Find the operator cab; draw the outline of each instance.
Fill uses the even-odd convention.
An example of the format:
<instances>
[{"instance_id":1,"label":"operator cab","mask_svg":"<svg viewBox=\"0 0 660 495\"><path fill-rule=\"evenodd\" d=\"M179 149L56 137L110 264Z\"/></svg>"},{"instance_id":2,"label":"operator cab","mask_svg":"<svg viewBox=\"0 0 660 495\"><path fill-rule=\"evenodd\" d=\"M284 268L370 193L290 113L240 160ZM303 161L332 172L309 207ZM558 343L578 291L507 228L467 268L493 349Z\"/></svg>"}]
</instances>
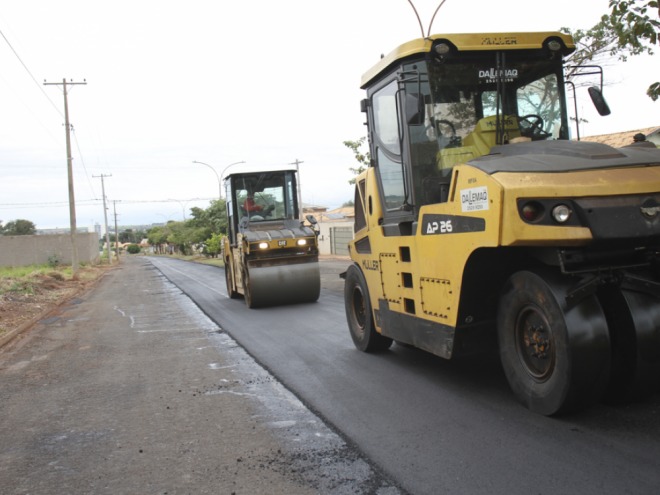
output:
<instances>
[{"instance_id":1,"label":"operator cab","mask_svg":"<svg viewBox=\"0 0 660 495\"><path fill-rule=\"evenodd\" d=\"M299 226L298 216L298 199L296 193L295 170L279 170L266 172L233 174L225 178L228 219L228 236L232 244L236 244L236 234L248 229L257 230L279 228L292 225Z\"/></svg>"},{"instance_id":2,"label":"operator cab","mask_svg":"<svg viewBox=\"0 0 660 495\"><path fill-rule=\"evenodd\" d=\"M378 169L386 221L400 226L424 205L447 201L453 167L490 153L494 146L513 143L546 140L569 140L569 133L564 78L564 57L575 50L571 37L558 33L505 34L472 34L438 35L406 43L385 58L363 77L362 88L367 90L367 99L362 102L362 110L367 113L372 162ZM398 234L405 234L406 229L398 228Z\"/></svg>"}]
</instances>

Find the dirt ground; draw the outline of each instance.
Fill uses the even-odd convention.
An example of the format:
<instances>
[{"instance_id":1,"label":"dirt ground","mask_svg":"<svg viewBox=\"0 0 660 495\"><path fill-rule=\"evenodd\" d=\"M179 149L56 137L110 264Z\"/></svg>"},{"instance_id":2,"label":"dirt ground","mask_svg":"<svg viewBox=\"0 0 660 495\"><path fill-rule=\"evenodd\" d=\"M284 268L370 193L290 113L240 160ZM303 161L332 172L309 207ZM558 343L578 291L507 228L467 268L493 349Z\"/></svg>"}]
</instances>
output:
<instances>
[{"instance_id":1,"label":"dirt ground","mask_svg":"<svg viewBox=\"0 0 660 495\"><path fill-rule=\"evenodd\" d=\"M20 282L13 280L0 280L0 346L17 333L33 324L41 317L77 294L90 288L109 270L115 268L105 265L84 266L80 268L77 279L68 278L59 271L54 270L50 272L32 277Z\"/></svg>"}]
</instances>

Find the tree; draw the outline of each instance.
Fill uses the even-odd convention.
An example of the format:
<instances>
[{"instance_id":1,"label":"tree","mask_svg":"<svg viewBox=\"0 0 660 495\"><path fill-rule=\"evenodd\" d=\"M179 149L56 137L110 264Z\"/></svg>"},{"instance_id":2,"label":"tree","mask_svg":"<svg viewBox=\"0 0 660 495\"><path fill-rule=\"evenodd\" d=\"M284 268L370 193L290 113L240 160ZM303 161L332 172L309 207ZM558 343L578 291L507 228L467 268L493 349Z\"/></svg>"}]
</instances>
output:
<instances>
[{"instance_id":1,"label":"tree","mask_svg":"<svg viewBox=\"0 0 660 495\"><path fill-rule=\"evenodd\" d=\"M568 77L579 72L579 67L595 63L608 57L616 57L624 63L629 55L653 54L653 46L659 43L660 23L660 9L658 0L610 0L609 5L611 9L610 13L602 16L598 24L587 30L577 30L573 32L567 28L561 29L573 36L577 49L572 55L568 63L575 67L568 72ZM654 102L660 97L660 82L654 82L648 87L647 94Z\"/></svg>"},{"instance_id":2,"label":"tree","mask_svg":"<svg viewBox=\"0 0 660 495\"><path fill-rule=\"evenodd\" d=\"M119 233L119 241L122 243L131 243L138 244L142 239L146 237L144 231L138 230L127 229Z\"/></svg>"},{"instance_id":3,"label":"tree","mask_svg":"<svg viewBox=\"0 0 660 495\"><path fill-rule=\"evenodd\" d=\"M173 250L185 255L198 251L203 246L203 253L215 255L220 251L213 251L215 243L219 245L221 237L227 232L226 204L224 200L212 200L210 206L205 209L194 207L190 209L192 218L182 222L170 221L164 226L154 227L148 231L146 236L150 245L154 246L155 251L160 254L164 254L167 246L169 255Z\"/></svg>"},{"instance_id":4,"label":"tree","mask_svg":"<svg viewBox=\"0 0 660 495\"><path fill-rule=\"evenodd\" d=\"M13 221L8 222L4 227L0 224L0 235L14 236L21 235L34 235L36 232L36 227L34 223L28 220L22 219L18 219Z\"/></svg>"},{"instance_id":5,"label":"tree","mask_svg":"<svg viewBox=\"0 0 660 495\"><path fill-rule=\"evenodd\" d=\"M358 163L358 167L349 167L349 170L356 176L363 172L370 163L370 155L369 151L363 152L361 149L366 140L366 137L362 137L355 141L344 141L343 144L353 152L355 158ZM356 180L356 177L349 180L349 184L355 184Z\"/></svg>"},{"instance_id":6,"label":"tree","mask_svg":"<svg viewBox=\"0 0 660 495\"><path fill-rule=\"evenodd\" d=\"M205 254L214 258L218 256L222 249L222 235L218 234L213 234L210 238L205 241L204 255Z\"/></svg>"},{"instance_id":7,"label":"tree","mask_svg":"<svg viewBox=\"0 0 660 495\"><path fill-rule=\"evenodd\" d=\"M192 226L196 228L206 228L209 232L208 237L213 233L226 233L227 226L226 209L226 201L222 200L213 200L207 209L203 209L196 207L191 208L191 214L193 218L189 220Z\"/></svg>"},{"instance_id":8,"label":"tree","mask_svg":"<svg viewBox=\"0 0 660 495\"><path fill-rule=\"evenodd\" d=\"M147 238L150 245L154 247L155 251L159 254L164 254L164 246L167 242L168 230L167 224L166 226L160 226L154 227L148 230L147 234Z\"/></svg>"}]
</instances>

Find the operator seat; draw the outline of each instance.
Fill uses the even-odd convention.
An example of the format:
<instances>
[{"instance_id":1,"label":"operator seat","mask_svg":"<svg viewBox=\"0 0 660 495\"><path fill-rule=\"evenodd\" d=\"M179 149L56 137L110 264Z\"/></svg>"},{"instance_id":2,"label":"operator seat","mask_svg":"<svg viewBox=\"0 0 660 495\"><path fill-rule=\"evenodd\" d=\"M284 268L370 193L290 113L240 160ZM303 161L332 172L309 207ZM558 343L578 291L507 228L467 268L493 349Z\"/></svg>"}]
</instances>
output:
<instances>
[{"instance_id":1,"label":"operator seat","mask_svg":"<svg viewBox=\"0 0 660 495\"><path fill-rule=\"evenodd\" d=\"M478 121L473 131L463 139L463 146L474 146L478 156L488 155L492 147L496 145L496 141L497 115L487 117L483 118ZM518 120L515 116L507 115L501 120L504 126L505 142L521 136Z\"/></svg>"}]
</instances>

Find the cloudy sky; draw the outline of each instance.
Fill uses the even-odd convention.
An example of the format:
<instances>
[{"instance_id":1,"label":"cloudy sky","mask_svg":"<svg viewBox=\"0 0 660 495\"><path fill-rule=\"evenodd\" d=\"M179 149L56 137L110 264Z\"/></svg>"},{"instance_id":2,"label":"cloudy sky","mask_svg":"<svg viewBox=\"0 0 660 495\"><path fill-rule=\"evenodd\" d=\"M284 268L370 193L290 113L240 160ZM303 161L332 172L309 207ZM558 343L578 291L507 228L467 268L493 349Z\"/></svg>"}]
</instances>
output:
<instances>
[{"instance_id":1,"label":"cloudy sky","mask_svg":"<svg viewBox=\"0 0 660 495\"><path fill-rule=\"evenodd\" d=\"M63 99L62 86L42 84L69 81L88 83L69 87L77 225L103 224L102 175L112 224L115 211L120 225L148 224L188 218L191 206L207 207L210 199L218 197L217 177L230 164L244 160L252 168L286 165L300 159L303 202L334 208L353 197L349 184L354 158L342 141L358 139L366 134L359 108L361 75L381 57L401 43L420 36L420 27L408 0L188 0L116 0L110 3L93 0L25 0L4 3L0 18L0 220L29 219L39 228L68 227L69 220ZM556 0L550 3L532 0L447 0L434 22L432 32L501 32L590 28L608 11L608 0ZM606 67L605 94L613 113L604 119L593 112L585 94L579 104L590 123L581 128L582 135L595 135L660 125L659 105L645 96L645 88L658 77L657 58L645 56ZM413 0L426 30L439 0Z\"/></svg>"}]
</instances>

